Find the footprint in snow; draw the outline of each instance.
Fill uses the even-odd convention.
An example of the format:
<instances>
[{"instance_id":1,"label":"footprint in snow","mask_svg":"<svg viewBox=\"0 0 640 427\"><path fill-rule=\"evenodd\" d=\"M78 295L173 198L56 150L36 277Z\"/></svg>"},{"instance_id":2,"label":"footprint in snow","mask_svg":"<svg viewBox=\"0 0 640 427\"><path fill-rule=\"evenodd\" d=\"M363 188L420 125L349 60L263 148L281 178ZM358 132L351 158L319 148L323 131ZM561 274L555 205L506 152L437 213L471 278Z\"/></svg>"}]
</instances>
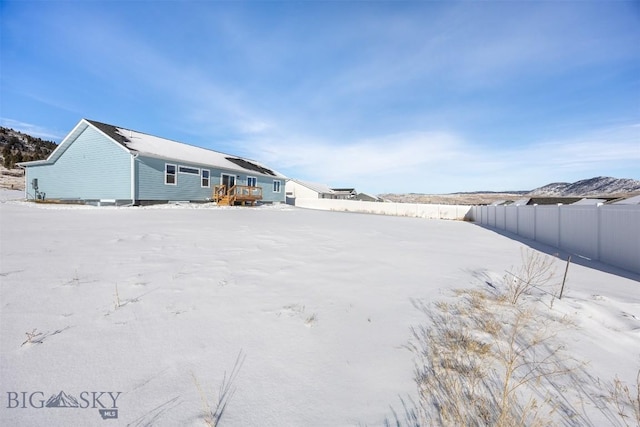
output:
<instances>
[{"instance_id":1,"label":"footprint in snow","mask_svg":"<svg viewBox=\"0 0 640 427\"><path fill-rule=\"evenodd\" d=\"M279 316L285 315L288 317L292 317L297 316L301 314L305 311L305 306L297 304L293 304L291 305L283 306L281 309L276 311L276 316L281 317Z\"/></svg>"}]
</instances>

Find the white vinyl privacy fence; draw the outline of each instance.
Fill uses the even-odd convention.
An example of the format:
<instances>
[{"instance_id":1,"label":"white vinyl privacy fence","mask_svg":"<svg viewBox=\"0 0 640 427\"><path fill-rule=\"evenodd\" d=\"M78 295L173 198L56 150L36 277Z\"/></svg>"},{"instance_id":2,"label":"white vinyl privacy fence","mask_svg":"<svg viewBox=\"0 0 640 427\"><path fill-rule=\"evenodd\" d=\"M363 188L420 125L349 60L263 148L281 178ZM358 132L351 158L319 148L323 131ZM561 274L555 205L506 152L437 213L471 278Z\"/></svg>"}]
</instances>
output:
<instances>
[{"instance_id":1,"label":"white vinyl privacy fence","mask_svg":"<svg viewBox=\"0 0 640 427\"><path fill-rule=\"evenodd\" d=\"M472 206L450 205L415 204L411 203L387 203L352 200L326 199L296 198L292 203L298 207L323 210L364 213L422 218L431 219L440 219L463 220L469 213Z\"/></svg>"},{"instance_id":2,"label":"white vinyl privacy fence","mask_svg":"<svg viewBox=\"0 0 640 427\"><path fill-rule=\"evenodd\" d=\"M640 274L640 205L610 205L588 206L556 205L522 206L508 206L473 206L470 215L472 220L483 225L514 233L523 237L563 249L568 252L599 261Z\"/></svg>"}]
</instances>

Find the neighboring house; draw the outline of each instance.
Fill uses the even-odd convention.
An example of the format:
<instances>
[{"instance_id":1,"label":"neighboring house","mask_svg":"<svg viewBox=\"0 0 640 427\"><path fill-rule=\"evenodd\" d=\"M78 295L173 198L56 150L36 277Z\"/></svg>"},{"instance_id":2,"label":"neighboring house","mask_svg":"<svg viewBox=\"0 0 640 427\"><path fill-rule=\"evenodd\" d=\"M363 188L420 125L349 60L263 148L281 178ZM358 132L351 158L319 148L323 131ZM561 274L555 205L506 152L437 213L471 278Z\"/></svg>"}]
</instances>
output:
<instances>
[{"instance_id":1,"label":"neighboring house","mask_svg":"<svg viewBox=\"0 0 640 427\"><path fill-rule=\"evenodd\" d=\"M606 200L608 199L588 198L584 198L576 202L572 203L572 206L580 205L591 206L595 206L603 204L608 201Z\"/></svg>"},{"instance_id":2,"label":"neighboring house","mask_svg":"<svg viewBox=\"0 0 640 427\"><path fill-rule=\"evenodd\" d=\"M334 195L336 199L354 199L357 195L357 193L355 189L351 188L334 188L330 190L332 190Z\"/></svg>"},{"instance_id":3,"label":"neighboring house","mask_svg":"<svg viewBox=\"0 0 640 427\"><path fill-rule=\"evenodd\" d=\"M377 196L366 193L358 193L356 197L354 198L357 200L363 201L380 202L385 201L381 198Z\"/></svg>"},{"instance_id":4,"label":"neighboring house","mask_svg":"<svg viewBox=\"0 0 640 427\"><path fill-rule=\"evenodd\" d=\"M519 199L514 201L511 205L520 206L529 205L530 198L523 198L523 199Z\"/></svg>"},{"instance_id":5,"label":"neighboring house","mask_svg":"<svg viewBox=\"0 0 640 427\"><path fill-rule=\"evenodd\" d=\"M337 198L334 191L325 185L321 184L306 182L294 179L286 181L285 189L287 197L291 198L310 199L308 198L317 199L335 199Z\"/></svg>"},{"instance_id":6,"label":"neighboring house","mask_svg":"<svg viewBox=\"0 0 640 427\"><path fill-rule=\"evenodd\" d=\"M94 121L82 119L46 160L19 163L25 168L26 194L27 199L52 199L68 201L100 202L120 204L146 204L173 201L187 201L202 202L212 200L214 187L220 183L230 188L234 186L261 187L262 202L285 202L284 184L286 177L254 161Z\"/></svg>"},{"instance_id":7,"label":"neighboring house","mask_svg":"<svg viewBox=\"0 0 640 427\"><path fill-rule=\"evenodd\" d=\"M354 188L330 188L323 184L314 183L302 181L295 179L291 179L287 181L285 188L287 197L291 198L334 199L356 199L358 194Z\"/></svg>"},{"instance_id":8,"label":"neighboring house","mask_svg":"<svg viewBox=\"0 0 640 427\"><path fill-rule=\"evenodd\" d=\"M640 205L640 195L635 195L637 196L634 196L622 199L618 199L612 202L612 204L621 205Z\"/></svg>"},{"instance_id":9,"label":"neighboring house","mask_svg":"<svg viewBox=\"0 0 640 427\"><path fill-rule=\"evenodd\" d=\"M529 200L528 205L551 205L555 204L572 205L596 205L600 203L604 203L616 199L611 197L592 198L574 197L534 197Z\"/></svg>"},{"instance_id":10,"label":"neighboring house","mask_svg":"<svg viewBox=\"0 0 640 427\"><path fill-rule=\"evenodd\" d=\"M536 197L520 199L510 203L495 202L491 205L509 204L518 206L529 205L529 206L536 205L595 205L608 202L614 199L610 197L596 198L570 197L552 197L536 196Z\"/></svg>"},{"instance_id":11,"label":"neighboring house","mask_svg":"<svg viewBox=\"0 0 640 427\"><path fill-rule=\"evenodd\" d=\"M527 205L556 205L560 204L567 205L572 204L582 199L581 197L555 197L551 196L549 197L541 196L537 196L527 199L522 199L515 202L515 204L520 205L524 204ZM526 201L525 204L521 202Z\"/></svg>"},{"instance_id":12,"label":"neighboring house","mask_svg":"<svg viewBox=\"0 0 640 427\"><path fill-rule=\"evenodd\" d=\"M492 202L488 205L491 206L505 206L510 205L514 203L513 201L505 200L498 200L493 202Z\"/></svg>"}]
</instances>

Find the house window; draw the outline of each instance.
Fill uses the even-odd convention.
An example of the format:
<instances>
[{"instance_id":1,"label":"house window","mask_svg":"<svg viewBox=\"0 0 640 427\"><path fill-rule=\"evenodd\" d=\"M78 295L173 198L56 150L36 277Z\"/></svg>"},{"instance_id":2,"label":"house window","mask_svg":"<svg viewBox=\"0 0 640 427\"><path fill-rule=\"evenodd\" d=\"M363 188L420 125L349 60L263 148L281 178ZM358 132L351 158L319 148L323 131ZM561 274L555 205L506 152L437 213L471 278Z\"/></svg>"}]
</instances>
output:
<instances>
[{"instance_id":1,"label":"house window","mask_svg":"<svg viewBox=\"0 0 640 427\"><path fill-rule=\"evenodd\" d=\"M176 165L174 164L165 164L165 184L168 185L175 185L177 184L176 173Z\"/></svg>"},{"instance_id":2,"label":"house window","mask_svg":"<svg viewBox=\"0 0 640 427\"><path fill-rule=\"evenodd\" d=\"M201 187L204 187L209 188L210 186L210 171L208 170L202 169L201 172Z\"/></svg>"},{"instance_id":3,"label":"house window","mask_svg":"<svg viewBox=\"0 0 640 427\"><path fill-rule=\"evenodd\" d=\"M273 192L276 193L280 193L281 191L281 181L277 180L274 180L273 183Z\"/></svg>"},{"instance_id":4,"label":"house window","mask_svg":"<svg viewBox=\"0 0 640 427\"><path fill-rule=\"evenodd\" d=\"M194 168L183 166L179 166L178 170L180 174L181 173L197 175L200 175L200 170L196 168Z\"/></svg>"},{"instance_id":5,"label":"house window","mask_svg":"<svg viewBox=\"0 0 640 427\"><path fill-rule=\"evenodd\" d=\"M255 177L248 176L247 179L247 186L252 187L256 187L257 185L257 178Z\"/></svg>"}]
</instances>

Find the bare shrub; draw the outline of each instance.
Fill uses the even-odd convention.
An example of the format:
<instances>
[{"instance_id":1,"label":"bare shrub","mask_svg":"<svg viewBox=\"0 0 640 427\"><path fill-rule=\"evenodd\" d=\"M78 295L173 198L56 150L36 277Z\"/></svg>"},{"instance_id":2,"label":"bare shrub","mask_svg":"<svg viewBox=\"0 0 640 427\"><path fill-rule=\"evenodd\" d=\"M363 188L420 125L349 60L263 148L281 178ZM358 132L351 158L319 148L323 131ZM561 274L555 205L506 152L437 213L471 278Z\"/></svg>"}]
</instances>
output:
<instances>
[{"instance_id":1,"label":"bare shrub","mask_svg":"<svg viewBox=\"0 0 640 427\"><path fill-rule=\"evenodd\" d=\"M640 426L640 371L639 369L636 378L635 390L627 385L618 378L616 377L609 391L611 400L618 414L626 426Z\"/></svg>"},{"instance_id":2,"label":"bare shrub","mask_svg":"<svg viewBox=\"0 0 640 427\"><path fill-rule=\"evenodd\" d=\"M534 319L533 311L509 304L505 304L487 291L457 291L458 300L454 303L437 303L429 307L422 304L415 305L428 316L428 326L413 327L409 347L417 357L414 377L418 387L418 401L416 405L416 425L467 426L511 426L515 425L542 426L552 425L551 416L556 406L540 384L555 376L570 372L559 345L554 345L554 334L541 319Z\"/></svg>"},{"instance_id":3,"label":"bare shrub","mask_svg":"<svg viewBox=\"0 0 640 427\"><path fill-rule=\"evenodd\" d=\"M218 426L224 414L228 404L232 398L236 391L235 384L237 377L246 357L242 350L237 355L233 368L228 376L225 370L225 372L216 397L210 402L206 394L203 390L196 376L192 374L193 379L200 395L203 407L203 418L208 427L214 427Z\"/></svg>"},{"instance_id":4,"label":"bare shrub","mask_svg":"<svg viewBox=\"0 0 640 427\"><path fill-rule=\"evenodd\" d=\"M485 411L486 381L489 375L489 364L486 356L487 345L471 334L470 318L460 313L468 311L465 304L444 304L438 304L435 310L424 305L417 305L428 317L432 326L422 326L412 329L413 339L408 346L418 358L414 375L418 388L419 401L417 407L420 425L483 425L489 416Z\"/></svg>"},{"instance_id":5,"label":"bare shrub","mask_svg":"<svg viewBox=\"0 0 640 427\"><path fill-rule=\"evenodd\" d=\"M522 266L506 280L502 290L485 279L486 289L454 291L455 300L437 301L430 305L413 302L427 317L426 324L412 328L412 338L407 346L416 356L414 374L419 396L411 408L402 400L406 425L417 426L506 426L595 425L585 409L585 402L598 409L612 425L640 426L640 370L633 387L616 378L610 385L608 396L602 394L600 380L590 375L584 365L566 355L555 332L576 326L567 316L558 317L535 310L540 299L523 298L524 295L554 294L550 283L554 276L553 259L534 251L521 251ZM401 425L398 415L394 410L395 425Z\"/></svg>"},{"instance_id":6,"label":"bare shrub","mask_svg":"<svg viewBox=\"0 0 640 427\"><path fill-rule=\"evenodd\" d=\"M512 304L516 304L523 295L531 293L535 288L547 293L551 293L548 287L549 283L555 275L555 267L553 258L531 249L521 250L521 265L516 271L508 273L504 280L506 286L505 291L507 300Z\"/></svg>"}]
</instances>

